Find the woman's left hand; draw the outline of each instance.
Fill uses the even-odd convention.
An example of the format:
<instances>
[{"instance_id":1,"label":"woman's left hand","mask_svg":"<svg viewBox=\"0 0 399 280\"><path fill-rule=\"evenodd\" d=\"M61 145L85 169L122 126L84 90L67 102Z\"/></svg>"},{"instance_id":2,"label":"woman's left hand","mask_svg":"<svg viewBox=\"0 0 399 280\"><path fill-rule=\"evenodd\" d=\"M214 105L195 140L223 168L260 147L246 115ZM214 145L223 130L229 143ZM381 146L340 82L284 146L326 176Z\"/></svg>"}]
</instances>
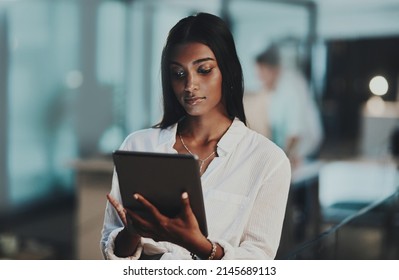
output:
<instances>
[{"instance_id":1,"label":"woman's left hand","mask_svg":"<svg viewBox=\"0 0 399 280\"><path fill-rule=\"evenodd\" d=\"M176 217L172 218L166 216L159 212L157 208L140 194L134 194L135 199L143 205L150 214L150 219L145 219L131 210L127 209L129 215L132 219L132 222L136 230L141 236L151 238L157 241L167 241L183 247L191 251L196 251L203 246L209 244L205 236L201 233L198 222L192 211L187 193L186 192L181 195L182 206L182 210Z\"/></svg>"}]
</instances>

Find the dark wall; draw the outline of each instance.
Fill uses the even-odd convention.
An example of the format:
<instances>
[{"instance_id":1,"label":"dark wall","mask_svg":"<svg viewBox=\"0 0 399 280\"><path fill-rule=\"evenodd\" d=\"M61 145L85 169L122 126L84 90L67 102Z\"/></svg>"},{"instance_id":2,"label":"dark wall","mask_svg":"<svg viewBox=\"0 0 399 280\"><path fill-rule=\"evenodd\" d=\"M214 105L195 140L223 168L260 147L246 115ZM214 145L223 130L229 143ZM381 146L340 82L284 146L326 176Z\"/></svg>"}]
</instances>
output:
<instances>
[{"instance_id":1,"label":"dark wall","mask_svg":"<svg viewBox=\"0 0 399 280\"><path fill-rule=\"evenodd\" d=\"M377 75L383 75L388 81L389 85L389 89L387 93L383 98L387 101L392 101L396 100L399 69L399 37L397 38L359 39L355 40L335 40L327 42L328 55L327 60L327 72L325 90L323 97L322 109L324 118L327 139L333 139L338 142L357 138L359 134L360 126L361 107L368 98L372 95L369 89L369 82L371 78Z\"/></svg>"}]
</instances>

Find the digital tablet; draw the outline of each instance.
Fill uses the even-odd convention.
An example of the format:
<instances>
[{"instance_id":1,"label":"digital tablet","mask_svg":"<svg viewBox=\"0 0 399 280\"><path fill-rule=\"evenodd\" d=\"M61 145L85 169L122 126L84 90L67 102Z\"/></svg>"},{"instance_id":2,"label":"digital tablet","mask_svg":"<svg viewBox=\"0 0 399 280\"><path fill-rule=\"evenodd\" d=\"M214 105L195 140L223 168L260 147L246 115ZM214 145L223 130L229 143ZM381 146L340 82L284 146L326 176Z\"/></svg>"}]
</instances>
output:
<instances>
[{"instance_id":1,"label":"digital tablet","mask_svg":"<svg viewBox=\"0 0 399 280\"><path fill-rule=\"evenodd\" d=\"M156 206L161 213L169 217L175 217L181 210L182 205L181 198L181 194L186 191L189 195L190 203L192 210L198 221L201 232L206 236L208 235L204 204L198 162L192 155L155 153L127 151L118 150L113 152L113 158L118 179L123 206L132 210L145 217L144 207L132 197L135 193L139 193Z\"/></svg>"}]
</instances>

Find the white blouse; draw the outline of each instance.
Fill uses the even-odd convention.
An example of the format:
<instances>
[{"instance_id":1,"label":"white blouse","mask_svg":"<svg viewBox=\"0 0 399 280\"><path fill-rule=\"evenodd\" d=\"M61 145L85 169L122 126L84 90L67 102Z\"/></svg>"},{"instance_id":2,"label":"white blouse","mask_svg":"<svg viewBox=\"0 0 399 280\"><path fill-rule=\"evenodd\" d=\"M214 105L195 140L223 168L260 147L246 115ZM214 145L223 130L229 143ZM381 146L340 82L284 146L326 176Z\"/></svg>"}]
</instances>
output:
<instances>
[{"instance_id":1,"label":"white blouse","mask_svg":"<svg viewBox=\"0 0 399 280\"><path fill-rule=\"evenodd\" d=\"M208 238L224 248L224 259L274 259L279 244L284 217L291 178L290 163L282 150L268 139L246 127L241 121L235 119L230 127L217 144L217 153L218 157L214 158L201 178L209 234ZM121 146L122 150L170 153L178 153L174 148L177 130L177 123L166 129L152 128L138 131L129 135ZM105 259L119 259L114 254L114 241L119 231L123 229L123 224L113 207L107 202L101 242L101 248ZM146 238L141 238L141 243L134 255L129 259L138 259L142 251L149 255L164 253L160 259L191 259L190 254L187 250L177 245L167 242L159 242ZM117 176L115 171L112 182L111 195L120 201L121 199Z\"/></svg>"}]
</instances>

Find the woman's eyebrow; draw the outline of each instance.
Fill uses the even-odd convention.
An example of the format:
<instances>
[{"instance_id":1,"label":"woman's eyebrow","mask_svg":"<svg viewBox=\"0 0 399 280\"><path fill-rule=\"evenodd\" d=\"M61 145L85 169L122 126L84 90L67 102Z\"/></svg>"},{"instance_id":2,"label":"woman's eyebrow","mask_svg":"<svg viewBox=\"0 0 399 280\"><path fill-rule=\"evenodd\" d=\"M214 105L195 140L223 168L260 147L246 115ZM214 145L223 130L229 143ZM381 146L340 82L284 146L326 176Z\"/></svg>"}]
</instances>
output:
<instances>
[{"instance_id":1,"label":"woman's eyebrow","mask_svg":"<svg viewBox=\"0 0 399 280\"><path fill-rule=\"evenodd\" d=\"M216 60L210 57L205 57L207 58L202 58L194 61L193 64L197 64L207 61L211 60L212 61Z\"/></svg>"},{"instance_id":2,"label":"woman's eyebrow","mask_svg":"<svg viewBox=\"0 0 399 280\"><path fill-rule=\"evenodd\" d=\"M210 57L205 57L207 58L202 58L198 59L193 62L194 65L197 64L207 61L215 61L215 59ZM171 61L170 64L174 64L177 65L182 66L179 62L175 61Z\"/></svg>"}]
</instances>

